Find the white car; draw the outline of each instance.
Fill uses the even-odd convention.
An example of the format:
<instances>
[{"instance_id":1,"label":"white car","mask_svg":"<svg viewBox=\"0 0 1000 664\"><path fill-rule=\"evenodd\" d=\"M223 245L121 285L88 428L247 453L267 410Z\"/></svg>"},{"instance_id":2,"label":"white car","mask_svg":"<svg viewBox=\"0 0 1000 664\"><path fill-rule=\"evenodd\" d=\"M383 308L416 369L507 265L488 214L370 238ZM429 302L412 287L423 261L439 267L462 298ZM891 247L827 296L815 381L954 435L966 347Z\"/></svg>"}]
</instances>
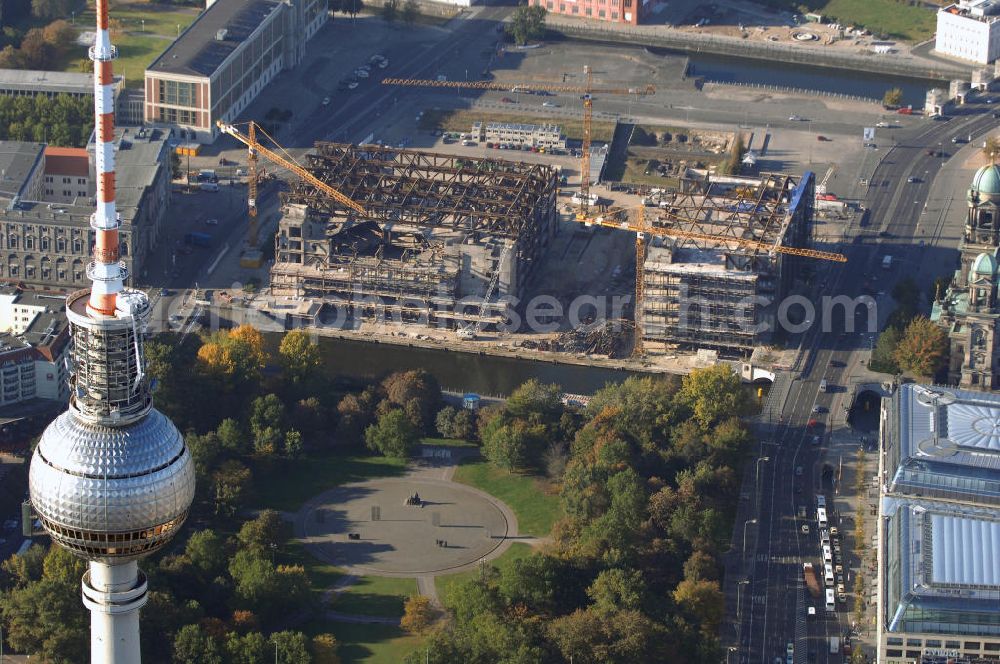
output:
<instances>
[{"instance_id":1,"label":"white car","mask_svg":"<svg viewBox=\"0 0 1000 664\"><path fill-rule=\"evenodd\" d=\"M357 81L352 81L348 83L347 87L351 90L355 89L359 86L359 82Z\"/></svg>"},{"instance_id":2,"label":"white car","mask_svg":"<svg viewBox=\"0 0 1000 664\"><path fill-rule=\"evenodd\" d=\"M547 102L543 102L542 106L544 107L555 108L559 107L559 105L555 103L545 101Z\"/></svg>"},{"instance_id":3,"label":"white car","mask_svg":"<svg viewBox=\"0 0 1000 664\"><path fill-rule=\"evenodd\" d=\"M214 218L210 218L205 220L206 225L218 225L219 223L218 219Z\"/></svg>"},{"instance_id":4,"label":"white car","mask_svg":"<svg viewBox=\"0 0 1000 664\"><path fill-rule=\"evenodd\" d=\"M331 101L330 97L324 97L322 101L322 105L324 106L328 106L329 105Z\"/></svg>"},{"instance_id":5,"label":"white car","mask_svg":"<svg viewBox=\"0 0 1000 664\"><path fill-rule=\"evenodd\" d=\"M791 115L788 119L790 121L797 121L801 120L800 116L795 115Z\"/></svg>"}]
</instances>

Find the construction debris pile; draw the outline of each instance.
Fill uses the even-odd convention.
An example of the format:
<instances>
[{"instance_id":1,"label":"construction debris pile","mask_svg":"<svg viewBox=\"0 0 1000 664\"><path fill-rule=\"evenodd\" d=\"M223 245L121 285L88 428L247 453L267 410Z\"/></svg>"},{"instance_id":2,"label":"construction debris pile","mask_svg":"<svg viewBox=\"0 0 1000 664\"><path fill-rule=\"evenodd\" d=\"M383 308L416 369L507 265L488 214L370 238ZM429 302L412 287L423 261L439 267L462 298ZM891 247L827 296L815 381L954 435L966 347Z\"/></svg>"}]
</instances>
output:
<instances>
[{"instance_id":1,"label":"construction debris pile","mask_svg":"<svg viewBox=\"0 0 1000 664\"><path fill-rule=\"evenodd\" d=\"M605 355L612 359L627 356L631 342L631 329L634 329L630 321L619 320L603 320L562 333L555 343L556 349L575 354Z\"/></svg>"}]
</instances>

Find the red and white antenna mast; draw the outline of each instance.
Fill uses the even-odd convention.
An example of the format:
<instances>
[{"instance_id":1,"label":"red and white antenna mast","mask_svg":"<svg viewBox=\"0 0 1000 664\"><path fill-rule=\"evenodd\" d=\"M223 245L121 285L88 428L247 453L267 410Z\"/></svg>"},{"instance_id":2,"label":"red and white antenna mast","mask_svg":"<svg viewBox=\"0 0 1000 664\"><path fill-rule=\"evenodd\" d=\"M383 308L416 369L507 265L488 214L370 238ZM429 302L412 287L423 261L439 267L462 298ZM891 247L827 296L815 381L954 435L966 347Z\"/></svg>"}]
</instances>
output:
<instances>
[{"instance_id":1,"label":"red and white antenna mast","mask_svg":"<svg viewBox=\"0 0 1000 664\"><path fill-rule=\"evenodd\" d=\"M94 62L95 146L97 185L97 207L90 224L96 233L94 259L87 271L92 283L88 309L92 314L111 316L115 314L117 296L123 289L127 269L120 263L119 240L120 219L116 209L115 193L113 61L117 56L117 48L111 44L109 28L109 0L96 0L96 41L89 51L90 57Z\"/></svg>"}]
</instances>

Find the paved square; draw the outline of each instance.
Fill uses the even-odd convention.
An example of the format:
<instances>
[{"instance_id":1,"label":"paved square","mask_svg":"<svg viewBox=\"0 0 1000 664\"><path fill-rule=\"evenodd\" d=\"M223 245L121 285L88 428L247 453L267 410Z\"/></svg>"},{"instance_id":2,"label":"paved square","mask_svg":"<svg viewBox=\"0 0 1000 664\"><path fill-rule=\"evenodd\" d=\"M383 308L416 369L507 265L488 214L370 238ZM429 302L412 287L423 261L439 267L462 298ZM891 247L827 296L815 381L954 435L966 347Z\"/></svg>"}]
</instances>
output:
<instances>
[{"instance_id":1,"label":"paved square","mask_svg":"<svg viewBox=\"0 0 1000 664\"><path fill-rule=\"evenodd\" d=\"M342 486L322 494L308 503L301 515L305 545L312 555L357 574L412 576L450 573L496 554L510 535L512 527L509 510L495 499L471 487L446 481L415 479L383 479ZM405 505L406 498L417 492L424 506ZM354 541L347 536L353 532L360 537Z\"/></svg>"}]
</instances>

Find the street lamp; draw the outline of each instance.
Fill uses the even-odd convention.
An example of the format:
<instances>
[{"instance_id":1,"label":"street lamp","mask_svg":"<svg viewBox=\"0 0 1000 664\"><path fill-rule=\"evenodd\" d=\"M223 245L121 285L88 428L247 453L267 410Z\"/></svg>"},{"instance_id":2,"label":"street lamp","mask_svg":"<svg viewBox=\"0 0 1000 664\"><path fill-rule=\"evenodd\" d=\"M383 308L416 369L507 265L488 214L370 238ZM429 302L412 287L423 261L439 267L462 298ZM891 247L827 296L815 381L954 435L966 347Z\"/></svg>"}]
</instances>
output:
<instances>
[{"instance_id":1,"label":"street lamp","mask_svg":"<svg viewBox=\"0 0 1000 664\"><path fill-rule=\"evenodd\" d=\"M745 521L744 527L743 544L743 548L742 550L745 558L746 550L747 526L758 522L757 518L752 518Z\"/></svg>"},{"instance_id":2,"label":"street lamp","mask_svg":"<svg viewBox=\"0 0 1000 664\"><path fill-rule=\"evenodd\" d=\"M763 456L758 459L756 463L755 487L755 491L759 491L759 473L760 463L763 462L770 461L770 456Z\"/></svg>"},{"instance_id":3,"label":"street lamp","mask_svg":"<svg viewBox=\"0 0 1000 664\"><path fill-rule=\"evenodd\" d=\"M737 621L740 622L741 620L741 592L743 586L749 585L750 581L749 579L743 579L738 582L737 587Z\"/></svg>"}]
</instances>

